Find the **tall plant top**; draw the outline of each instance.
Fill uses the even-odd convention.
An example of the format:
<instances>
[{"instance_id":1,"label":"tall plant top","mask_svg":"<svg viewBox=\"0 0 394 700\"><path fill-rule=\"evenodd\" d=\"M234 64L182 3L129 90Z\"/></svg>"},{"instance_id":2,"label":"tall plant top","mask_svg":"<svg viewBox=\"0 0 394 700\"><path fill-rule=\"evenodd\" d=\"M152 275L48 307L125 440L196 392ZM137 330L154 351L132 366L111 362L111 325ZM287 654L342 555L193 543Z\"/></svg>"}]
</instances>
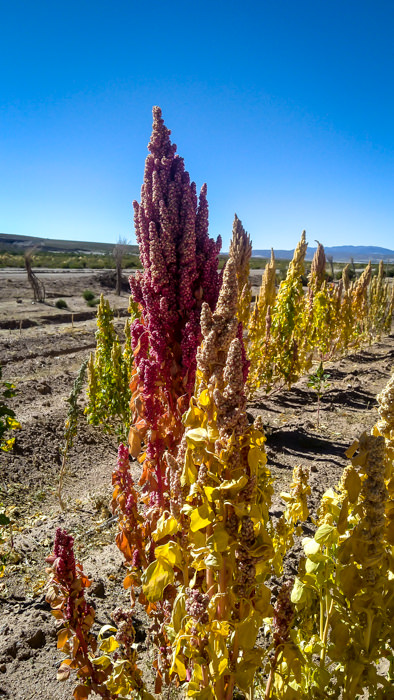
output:
<instances>
[{"instance_id":1,"label":"tall plant top","mask_svg":"<svg viewBox=\"0 0 394 700\"><path fill-rule=\"evenodd\" d=\"M310 288L315 292L319 290L323 284L325 280L326 264L326 258L324 248L322 244L318 242L318 246L315 252L311 265L311 269L309 281Z\"/></svg>"},{"instance_id":2,"label":"tall plant top","mask_svg":"<svg viewBox=\"0 0 394 700\"><path fill-rule=\"evenodd\" d=\"M301 238L296 247L294 253L292 260L289 266L288 276L295 277L302 275L305 271L304 262L308 244L306 240L306 232L305 229L302 233Z\"/></svg>"},{"instance_id":3,"label":"tall plant top","mask_svg":"<svg viewBox=\"0 0 394 700\"><path fill-rule=\"evenodd\" d=\"M182 158L176 155L176 145L170 142L170 131L164 124L159 107L153 107L153 130L148 147L150 152L146 160L144 178L141 193L141 203L134 202L136 234L144 271L129 279L133 298L142 306L142 319L132 325L132 341L136 356L136 363L144 380L145 390L149 393L157 380L160 367L160 379L169 390L174 376L181 377L182 383L175 392L179 395L192 392L194 384L196 363L195 358L196 349L201 340L200 325L201 302L206 301L213 309L216 303L220 284L218 272L218 255L221 244L220 236L216 242L208 237L208 208L205 184L197 199L195 182L191 182Z\"/></svg>"},{"instance_id":4,"label":"tall plant top","mask_svg":"<svg viewBox=\"0 0 394 700\"><path fill-rule=\"evenodd\" d=\"M242 322L243 328L246 328L250 315L251 295L251 284L249 279L250 267L250 260L252 252L252 243L249 235L245 230L239 218L235 214L229 251L229 257L235 261L238 286L238 304L237 315L240 322Z\"/></svg>"}]
</instances>

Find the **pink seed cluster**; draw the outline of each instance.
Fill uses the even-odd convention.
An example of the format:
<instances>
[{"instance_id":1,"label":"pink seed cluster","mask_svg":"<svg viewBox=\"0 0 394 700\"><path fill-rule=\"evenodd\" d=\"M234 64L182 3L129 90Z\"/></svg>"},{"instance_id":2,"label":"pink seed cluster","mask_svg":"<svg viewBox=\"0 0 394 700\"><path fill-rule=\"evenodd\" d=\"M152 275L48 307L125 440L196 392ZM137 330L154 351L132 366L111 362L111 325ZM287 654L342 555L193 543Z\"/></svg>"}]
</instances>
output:
<instances>
[{"instance_id":1,"label":"pink seed cluster","mask_svg":"<svg viewBox=\"0 0 394 700\"><path fill-rule=\"evenodd\" d=\"M113 471L113 485L119 485L125 497L125 503L124 510L127 515L130 515L137 504L135 495L134 484L130 471L129 462L129 452L127 447L122 442L118 448L117 468Z\"/></svg>"},{"instance_id":2,"label":"pink seed cluster","mask_svg":"<svg viewBox=\"0 0 394 700\"><path fill-rule=\"evenodd\" d=\"M186 591L187 597L185 603L186 612L197 622L203 624L207 624L209 620L207 609L210 599L208 594L203 594L200 590L187 588Z\"/></svg>"},{"instance_id":3,"label":"pink seed cluster","mask_svg":"<svg viewBox=\"0 0 394 700\"><path fill-rule=\"evenodd\" d=\"M294 582L292 579L283 584L278 594L274 608L273 625L274 635L273 633L275 647L277 647L284 643L289 638L290 629L294 616L294 608L291 599L291 593Z\"/></svg>"},{"instance_id":4,"label":"pink seed cluster","mask_svg":"<svg viewBox=\"0 0 394 700\"><path fill-rule=\"evenodd\" d=\"M64 530L57 528L55 537L53 554L46 558L46 562L51 564L55 575L55 579L62 589L65 595L65 604L63 609L65 621L74 622L82 619L92 611L91 606L84 600L84 589L89 582L80 578L82 571L81 566L76 564L73 547L74 543L74 539ZM78 590L79 595L76 595L76 590Z\"/></svg>"},{"instance_id":5,"label":"pink seed cluster","mask_svg":"<svg viewBox=\"0 0 394 700\"><path fill-rule=\"evenodd\" d=\"M74 540L72 536L68 535L66 531L62 530L61 528L57 528L55 536L54 547L54 551L52 557L50 557L46 560L52 559L56 572L59 577L63 577L69 574L75 575L75 560L73 548Z\"/></svg>"}]
</instances>

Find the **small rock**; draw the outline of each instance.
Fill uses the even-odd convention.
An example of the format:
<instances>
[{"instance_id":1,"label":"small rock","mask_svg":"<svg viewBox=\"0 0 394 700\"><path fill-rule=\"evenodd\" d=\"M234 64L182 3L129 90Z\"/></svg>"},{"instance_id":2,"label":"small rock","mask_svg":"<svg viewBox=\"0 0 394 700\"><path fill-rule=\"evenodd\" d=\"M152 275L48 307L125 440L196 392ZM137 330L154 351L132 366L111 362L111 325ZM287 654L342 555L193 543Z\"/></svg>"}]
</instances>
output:
<instances>
[{"instance_id":1,"label":"small rock","mask_svg":"<svg viewBox=\"0 0 394 700\"><path fill-rule=\"evenodd\" d=\"M105 589L104 582L101 580L97 580L99 581L95 582L91 589L91 594L99 598L104 598L105 596Z\"/></svg>"},{"instance_id":2,"label":"small rock","mask_svg":"<svg viewBox=\"0 0 394 700\"><path fill-rule=\"evenodd\" d=\"M41 648L45 646L46 640L44 632L40 629L37 629L31 636L27 638L27 643L31 649L37 649Z\"/></svg>"},{"instance_id":3,"label":"small rock","mask_svg":"<svg viewBox=\"0 0 394 700\"><path fill-rule=\"evenodd\" d=\"M17 657L19 661L22 661L30 659L33 653L32 649L28 649L24 648L23 650L18 653L18 657Z\"/></svg>"},{"instance_id":4,"label":"small rock","mask_svg":"<svg viewBox=\"0 0 394 700\"><path fill-rule=\"evenodd\" d=\"M44 596L41 596L34 605L33 607L38 610L50 611L51 610L51 606L50 605L46 600Z\"/></svg>"},{"instance_id":5,"label":"small rock","mask_svg":"<svg viewBox=\"0 0 394 700\"><path fill-rule=\"evenodd\" d=\"M4 651L5 655L12 657L14 659L16 658L17 652L17 646L15 642L14 643L8 646Z\"/></svg>"},{"instance_id":6,"label":"small rock","mask_svg":"<svg viewBox=\"0 0 394 700\"><path fill-rule=\"evenodd\" d=\"M42 383L37 385L37 391L42 395L52 394L52 389L50 385L45 382Z\"/></svg>"},{"instance_id":7,"label":"small rock","mask_svg":"<svg viewBox=\"0 0 394 700\"><path fill-rule=\"evenodd\" d=\"M310 468L310 471L313 472L317 472L318 470L316 464L312 464Z\"/></svg>"}]
</instances>

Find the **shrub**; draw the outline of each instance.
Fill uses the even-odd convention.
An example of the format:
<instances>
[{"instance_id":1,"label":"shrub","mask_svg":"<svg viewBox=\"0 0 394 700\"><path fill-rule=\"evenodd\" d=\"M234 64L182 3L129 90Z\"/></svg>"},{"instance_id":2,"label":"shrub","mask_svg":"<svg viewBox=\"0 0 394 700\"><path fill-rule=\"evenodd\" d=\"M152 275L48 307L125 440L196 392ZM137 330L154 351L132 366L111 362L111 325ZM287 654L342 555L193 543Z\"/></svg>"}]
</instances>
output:
<instances>
[{"instance_id":1,"label":"shrub","mask_svg":"<svg viewBox=\"0 0 394 700\"><path fill-rule=\"evenodd\" d=\"M58 299L55 304L56 308L61 309L66 309L68 308L67 303L64 299Z\"/></svg>"},{"instance_id":2,"label":"shrub","mask_svg":"<svg viewBox=\"0 0 394 700\"><path fill-rule=\"evenodd\" d=\"M94 307L98 304L99 300L93 297L93 298L88 300L87 303L88 306L90 307Z\"/></svg>"},{"instance_id":3,"label":"shrub","mask_svg":"<svg viewBox=\"0 0 394 700\"><path fill-rule=\"evenodd\" d=\"M86 289L83 293L82 295L85 300L86 301L88 302L94 300L95 296L94 292L88 289Z\"/></svg>"},{"instance_id":4,"label":"shrub","mask_svg":"<svg viewBox=\"0 0 394 700\"><path fill-rule=\"evenodd\" d=\"M10 438L7 434L9 431L22 428L21 427L20 423L16 420L14 411L8 407L8 399L12 398L16 393L15 386L11 383L2 380L2 368L0 364L0 450L7 452L12 450L15 440L14 436Z\"/></svg>"}]
</instances>

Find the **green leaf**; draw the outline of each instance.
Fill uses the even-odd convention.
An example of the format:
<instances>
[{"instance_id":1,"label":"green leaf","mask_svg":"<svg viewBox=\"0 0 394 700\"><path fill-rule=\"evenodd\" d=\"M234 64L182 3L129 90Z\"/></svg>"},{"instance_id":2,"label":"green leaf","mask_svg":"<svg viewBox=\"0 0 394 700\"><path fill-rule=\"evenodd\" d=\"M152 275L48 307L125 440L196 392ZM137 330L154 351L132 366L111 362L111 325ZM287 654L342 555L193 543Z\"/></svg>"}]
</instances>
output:
<instances>
[{"instance_id":1,"label":"green leaf","mask_svg":"<svg viewBox=\"0 0 394 700\"><path fill-rule=\"evenodd\" d=\"M291 594L291 602L295 604L299 604L305 602L307 598L307 588L303 582L297 577L295 579L293 588Z\"/></svg>"},{"instance_id":2,"label":"green leaf","mask_svg":"<svg viewBox=\"0 0 394 700\"><path fill-rule=\"evenodd\" d=\"M322 566L322 562L320 561L314 561L308 558L307 557L305 564L305 569L307 573L313 573L317 571Z\"/></svg>"},{"instance_id":3,"label":"green leaf","mask_svg":"<svg viewBox=\"0 0 394 700\"><path fill-rule=\"evenodd\" d=\"M333 526L325 523L318 528L316 532L314 537L315 541L321 544L328 544L332 542L335 538L336 532L336 528Z\"/></svg>"},{"instance_id":4,"label":"green leaf","mask_svg":"<svg viewBox=\"0 0 394 700\"><path fill-rule=\"evenodd\" d=\"M308 556L313 555L319 553L321 549L320 545L316 540L312 538L307 537L302 540L302 545L304 549L305 554Z\"/></svg>"}]
</instances>

